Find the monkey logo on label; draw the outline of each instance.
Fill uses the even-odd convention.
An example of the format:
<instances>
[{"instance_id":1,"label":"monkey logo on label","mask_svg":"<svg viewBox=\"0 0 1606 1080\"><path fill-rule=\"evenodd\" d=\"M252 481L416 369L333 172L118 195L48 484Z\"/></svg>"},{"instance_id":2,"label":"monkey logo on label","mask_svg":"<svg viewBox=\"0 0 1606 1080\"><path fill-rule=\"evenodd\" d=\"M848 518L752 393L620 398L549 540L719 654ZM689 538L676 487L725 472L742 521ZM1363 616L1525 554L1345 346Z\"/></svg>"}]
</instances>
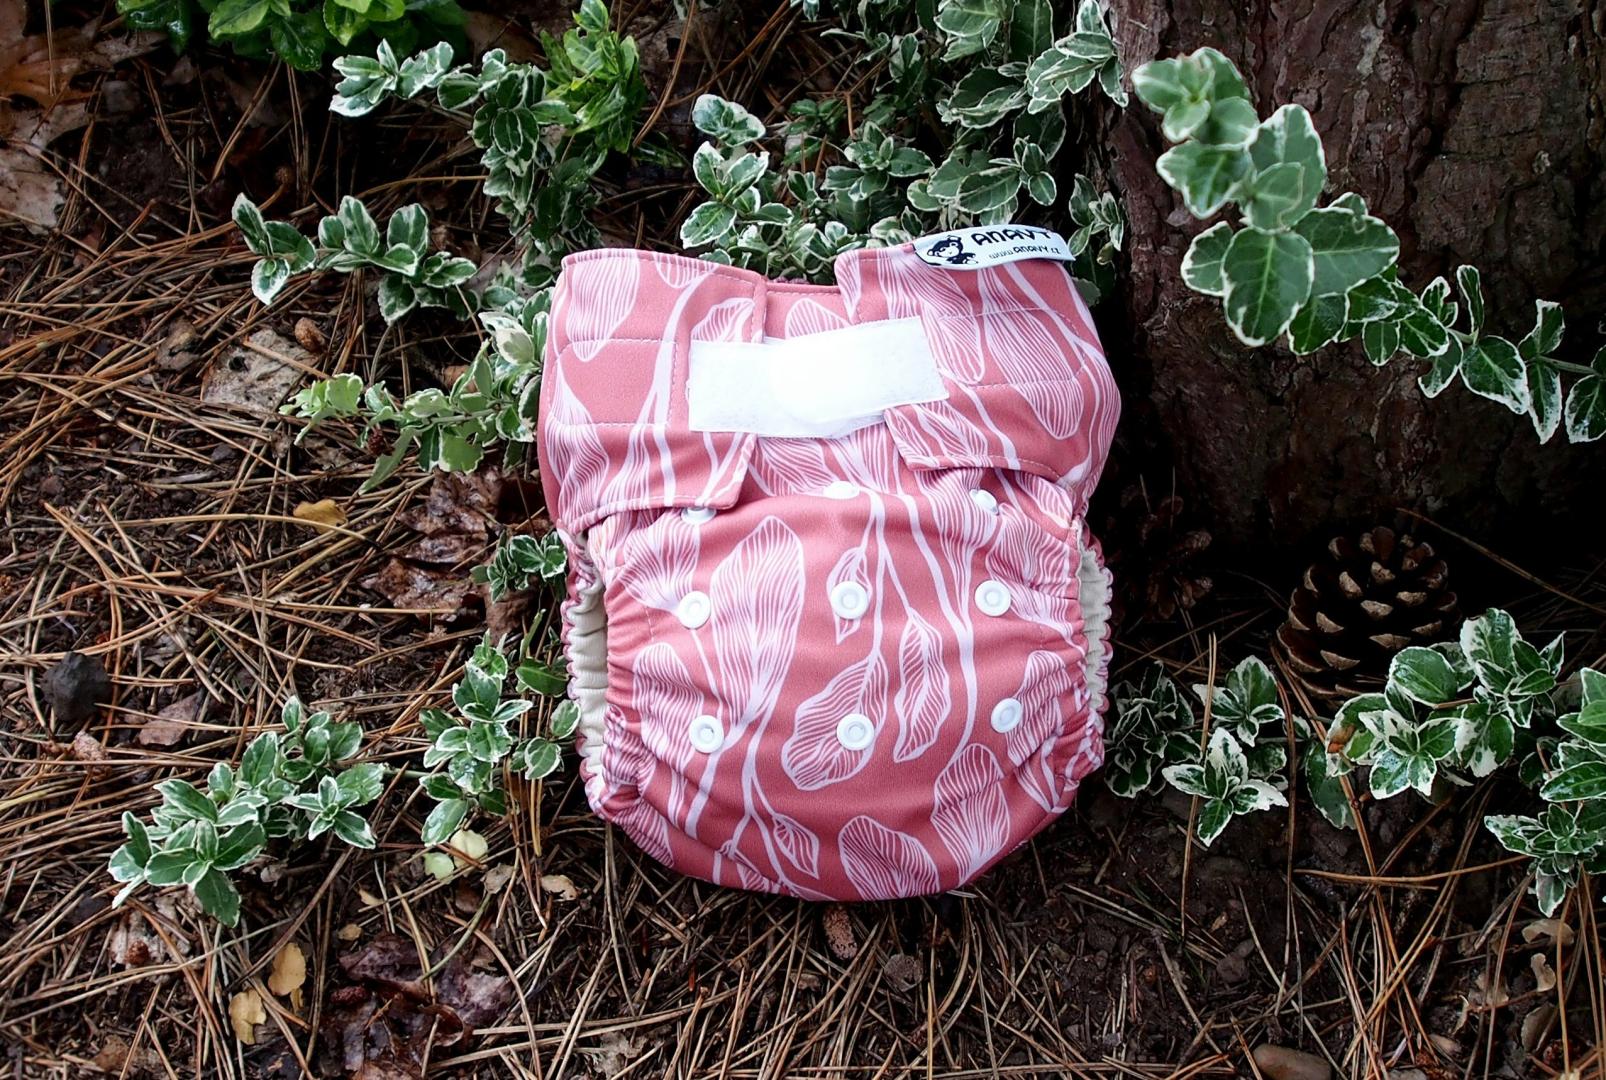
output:
<instances>
[{"instance_id":1,"label":"monkey logo on label","mask_svg":"<svg viewBox=\"0 0 1606 1080\"><path fill-rule=\"evenodd\" d=\"M949 265L966 265L975 262L975 254L964 249L963 241L954 233L942 237L927 250L927 254L941 259Z\"/></svg>"},{"instance_id":2,"label":"monkey logo on label","mask_svg":"<svg viewBox=\"0 0 1606 1080\"><path fill-rule=\"evenodd\" d=\"M953 230L918 239L913 242L914 253L928 265L949 269L978 270L1023 259L1042 258L1069 262L1074 258L1064 239L1052 231L1029 226L1007 225Z\"/></svg>"}]
</instances>

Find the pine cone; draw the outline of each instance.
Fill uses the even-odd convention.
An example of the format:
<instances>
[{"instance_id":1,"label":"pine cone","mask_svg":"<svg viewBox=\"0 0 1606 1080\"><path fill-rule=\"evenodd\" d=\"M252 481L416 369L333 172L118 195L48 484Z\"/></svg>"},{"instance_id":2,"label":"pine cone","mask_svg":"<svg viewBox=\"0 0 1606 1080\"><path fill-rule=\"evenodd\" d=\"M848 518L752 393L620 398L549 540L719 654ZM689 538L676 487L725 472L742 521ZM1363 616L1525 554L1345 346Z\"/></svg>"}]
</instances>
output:
<instances>
[{"instance_id":1,"label":"pine cone","mask_svg":"<svg viewBox=\"0 0 1606 1080\"><path fill-rule=\"evenodd\" d=\"M1286 622L1276 631L1278 649L1300 682L1317 698L1333 700L1381 689L1393 654L1410 645L1430 645L1447 639L1453 632L1458 598L1447 588L1448 568L1429 545L1380 525L1356 537L1337 537L1329 544L1327 557L1310 566L1290 600Z\"/></svg>"}]
</instances>

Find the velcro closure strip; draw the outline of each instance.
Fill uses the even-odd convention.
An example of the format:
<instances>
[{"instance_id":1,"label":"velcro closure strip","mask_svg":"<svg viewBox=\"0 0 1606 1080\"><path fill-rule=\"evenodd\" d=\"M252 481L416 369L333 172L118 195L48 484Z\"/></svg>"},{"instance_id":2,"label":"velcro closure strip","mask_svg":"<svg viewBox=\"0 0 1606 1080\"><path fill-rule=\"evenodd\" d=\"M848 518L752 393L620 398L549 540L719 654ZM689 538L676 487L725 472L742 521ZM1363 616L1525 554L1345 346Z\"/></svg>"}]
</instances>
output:
<instances>
[{"instance_id":1,"label":"velcro closure strip","mask_svg":"<svg viewBox=\"0 0 1606 1080\"><path fill-rule=\"evenodd\" d=\"M758 342L695 341L690 344L686 387L689 428L705 432L734 432L788 438L834 438L880 422L886 409L947 399L948 393L920 317L865 323L809 335Z\"/></svg>"}]
</instances>

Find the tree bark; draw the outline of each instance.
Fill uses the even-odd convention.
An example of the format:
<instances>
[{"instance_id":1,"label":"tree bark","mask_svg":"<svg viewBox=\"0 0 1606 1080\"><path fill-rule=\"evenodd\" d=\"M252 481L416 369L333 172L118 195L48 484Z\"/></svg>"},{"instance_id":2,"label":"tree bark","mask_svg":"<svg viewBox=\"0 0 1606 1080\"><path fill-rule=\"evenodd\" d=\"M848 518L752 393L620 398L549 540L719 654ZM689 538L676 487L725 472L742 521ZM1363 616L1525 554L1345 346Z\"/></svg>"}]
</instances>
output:
<instances>
[{"instance_id":1,"label":"tree bark","mask_svg":"<svg viewBox=\"0 0 1606 1080\"><path fill-rule=\"evenodd\" d=\"M1602 146L1606 7L1577 0L1112 0L1116 36L1127 67L1212 44L1239 64L1263 117L1285 102L1308 107L1326 146L1330 175L1325 199L1352 189L1401 235L1401 278L1417 289L1463 262L1479 266L1490 301L1489 331L1516 340L1532 325L1535 298L1562 301L1569 321L1565 358L1586 362L1600 342L1606 232ZM1606 444L1570 446L1562 433L1541 447L1530 422L1455 385L1434 400L1425 399L1414 381L1425 365L1403 357L1377 370L1353 343L1297 358L1280 346L1248 351L1228 331L1218 300L1191 293L1178 276L1181 257L1200 228L1154 171L1154 160L1166 147L1154 115L1136 101L1113 122L1108 143L1109 177L1130 216L1129 270L1122 287L1135 355L1120 358L1133 430L1168 443L1180 489L1226 545L1292 544L1361 521L1386 520L1396 507L1409 507L1491 542L1555 541L1554 525L1573 516L1606 482Z\"/></svg>"}]
</instances>

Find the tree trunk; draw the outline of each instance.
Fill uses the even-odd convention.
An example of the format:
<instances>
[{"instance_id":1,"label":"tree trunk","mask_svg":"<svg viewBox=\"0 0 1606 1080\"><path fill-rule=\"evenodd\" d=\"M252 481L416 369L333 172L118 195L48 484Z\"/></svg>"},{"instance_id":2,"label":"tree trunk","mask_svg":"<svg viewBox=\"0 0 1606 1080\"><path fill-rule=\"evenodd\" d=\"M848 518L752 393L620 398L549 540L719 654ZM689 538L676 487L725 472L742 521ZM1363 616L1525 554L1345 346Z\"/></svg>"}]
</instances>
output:
<instances>
[{"instance_id":1,"label":"tree trunk","mask_svg":"<svg viewBox=\"0 0 1606 1080\"><path fill-rule=\"evenodd\" d=\"M1330 174L1326 199L1352 189L1401 235L1401 279L1417 288L1464 262L1480 267L1490 302L1489 331L1517 340L1532 326L1535 298L1560 300L1570 321L1564 357L1585 362L1600 343L1606 215L1602 152L1606 8L1573 0L1112 0L1115 32L1127 66L1214 45L1239 64L1263 117L1285 102L1307 106L1325 143ZM1606 482L1606 444L1570 446L1562 433L1541 447L1530 422L1455 385L1434 400L1425 399L1414 382L1425 365L1403 358L1375 369L1354 342L1297 358L1283 348L1245 349L1229 332L1217 300L1192 293L1179 278L1179 261L1199 226L1154 171L1154 159L1166 148L1155 115L1135 101L1114 123L1108 144L1110 179L1130 216L1129 271L1122 288L1135 348L1125 385L1132 429L1169 442L1179 488L1227 545L1289 544L1408 506L1492 542L1523 544L1525 536L1555 540L1544 527L1565 520Z\"/></svg>"}]
</instances>

